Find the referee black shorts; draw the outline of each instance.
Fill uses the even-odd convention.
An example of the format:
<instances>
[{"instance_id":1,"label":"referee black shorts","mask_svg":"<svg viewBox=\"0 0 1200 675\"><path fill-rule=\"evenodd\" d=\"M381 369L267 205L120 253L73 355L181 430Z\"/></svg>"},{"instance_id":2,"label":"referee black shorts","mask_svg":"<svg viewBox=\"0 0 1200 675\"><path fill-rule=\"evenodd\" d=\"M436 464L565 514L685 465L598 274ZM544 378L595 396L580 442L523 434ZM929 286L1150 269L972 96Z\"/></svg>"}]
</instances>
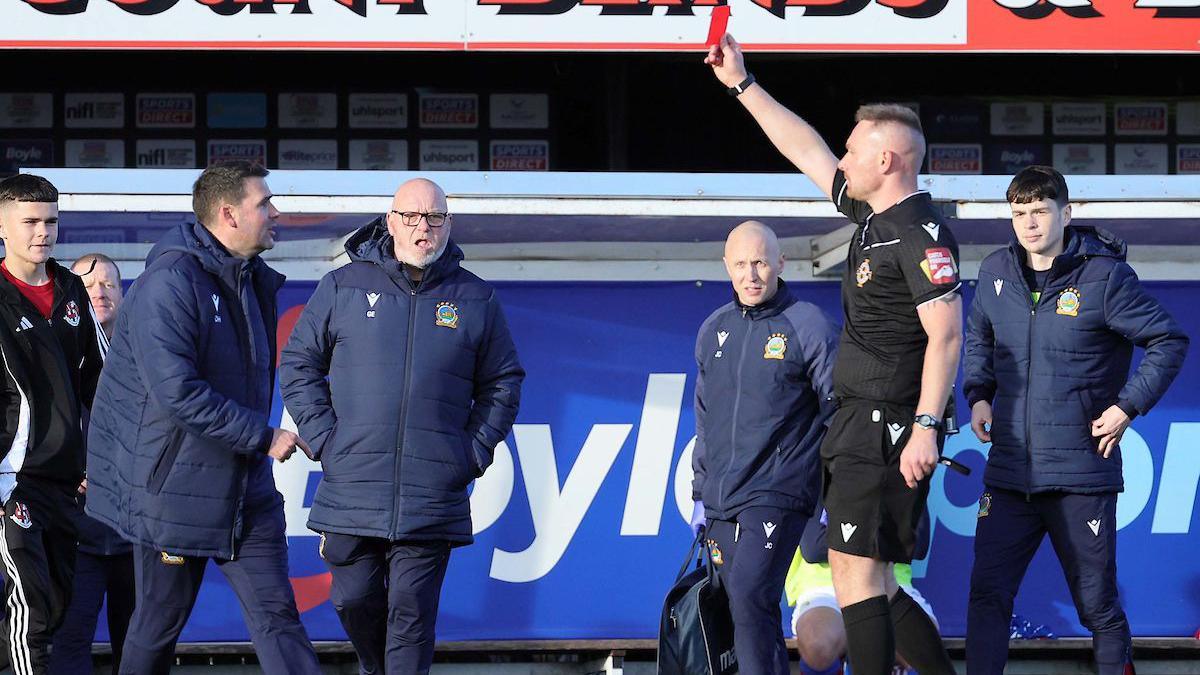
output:
<instances>
[{"instance_id":1,"label":"referee black shorts","mask_svg":"<svg viewBox=\"0 0 1200 675\"><path fill-rule=\"evenodd\" d=\"M828 518L828 548L845 553L890 562L911 563L917 540L916 532L925 508L930 479L926 476L914 490L908 487L900 470L900 455L911 433L914 409L864 401L847 401L835 412L821 449L824 471L823 496ZM939 433L939 449L945 437Z\"/></svg>"}]
</instances>

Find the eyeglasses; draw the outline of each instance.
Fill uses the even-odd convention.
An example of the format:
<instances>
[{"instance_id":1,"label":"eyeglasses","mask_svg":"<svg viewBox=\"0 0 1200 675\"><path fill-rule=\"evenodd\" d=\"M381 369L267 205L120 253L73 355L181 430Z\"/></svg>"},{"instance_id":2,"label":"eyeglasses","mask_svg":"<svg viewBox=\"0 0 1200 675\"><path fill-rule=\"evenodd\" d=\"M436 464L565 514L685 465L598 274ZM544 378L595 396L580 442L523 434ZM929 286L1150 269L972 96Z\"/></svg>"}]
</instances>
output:
<instances>
[{"instance_id":1,"label":"eyeglasses","mask_svg":"<svg viewBox=\"0 0 1200 675\"><path fill-rule=\"evenodd\" d=\"M421 212L389 210L390 212L398 215L403 225L410 227L416 227L423 217L430 228L437 228L443 226L450 218L450 214L442 212L431 212L425 213Z\"/></svg>"}]
</instances>

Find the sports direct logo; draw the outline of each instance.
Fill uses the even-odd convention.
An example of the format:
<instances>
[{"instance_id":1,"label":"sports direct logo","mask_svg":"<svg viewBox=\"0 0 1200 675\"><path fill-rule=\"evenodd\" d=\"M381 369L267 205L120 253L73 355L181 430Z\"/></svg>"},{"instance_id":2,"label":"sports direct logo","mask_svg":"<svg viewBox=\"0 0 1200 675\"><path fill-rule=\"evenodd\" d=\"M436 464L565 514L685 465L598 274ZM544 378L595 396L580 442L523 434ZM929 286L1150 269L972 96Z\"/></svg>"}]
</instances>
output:
<instances>
[{"instance_id":1,"label":"sports direct logo","mask_svg":"<svg viewBox=\"0 0 1200 675\"><path fill-rule=\"evenodd\" d=\"M164 94L160 95L139 95L136 102L137 117L137 126L155 128L190 128L195 126L195 100L193 94Z\"/></svg>"},{"instance_id":2,"label":"sports direct logo","mask_svg":"<svg viewBox=\"0 0 1200 675\"><path fill-rule=\"evenodd\" d=\"M1126 105L1117 107L1115 113L1116 120L1115 129L1117 134L1132 135L1142 134L1161 135L1167 133L1167 106L1160 104L1152 104L1150 105Z\"/></svg>"},{"instance_id":3,"label":"sports direct logo","mask_svg":"<svg viewBox=\"0 0 1200 675\"><path fill-rule=\"evenodd\" d=\"M548 171L548 158L549 150L547 141L526 141L504 142L492 141L490 149L490 164L492 170L501 171Z\"/></svg>"},{"instance_id":4,"label":"sports direct logo","mask_svg":"<svg viewBox=\"0 0 1200 675\"><path fill-rule=\"evenodd\" d=\"M1200 173L1200 145L1181 146L1178 147L1177 166L1177 173L1184 174L1195 174Z\"/></svg>"},{"instance_id":5,"label":"sports direct logo","mask_svg":"<svg viewBox=\"0 0 1200 675\"><path fill-rule=\"evenodd\" d=\"M478 126L479 116L478 96L474 94L436 94L422 96L420 100L420 126L426 128L474 128Z\"/></svg>"},{"instance_id":6,"label":"sports direct logo","mask_svg":"<svg viewBox=\"0 0 1200 675\"><path fill-rule=\"evenodd\" d=\"M980 144L935 144L930 146L929 155L929 169L930 173L951 174L980 174L982 170L982 149Z\"/></svg>"}]
</instances>

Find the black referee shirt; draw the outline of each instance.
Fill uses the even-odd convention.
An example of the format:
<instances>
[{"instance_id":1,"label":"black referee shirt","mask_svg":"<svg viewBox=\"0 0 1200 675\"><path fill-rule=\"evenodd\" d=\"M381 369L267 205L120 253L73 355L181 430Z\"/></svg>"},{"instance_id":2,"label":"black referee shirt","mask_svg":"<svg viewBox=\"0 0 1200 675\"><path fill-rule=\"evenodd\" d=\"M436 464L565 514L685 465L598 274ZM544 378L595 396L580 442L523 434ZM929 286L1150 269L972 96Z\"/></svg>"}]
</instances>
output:
<instances>
[{"instance_id":1,"label":"black referee shirt","mask_svg":"<svg viewBox=\"0 0 1200 675\"><path fill-rule=\"evenodd\" d=\"M837 170L831 189L837 209L859 226L851 240L842 287L842 299L845 321L833 375L836 396L915 407L918 401L927 336L915 311L920 305L959 290L958 245L928 192L916 192L881 213L874 214L869 204L848 197L843 171Z\"/></svg>"}]
</instances>

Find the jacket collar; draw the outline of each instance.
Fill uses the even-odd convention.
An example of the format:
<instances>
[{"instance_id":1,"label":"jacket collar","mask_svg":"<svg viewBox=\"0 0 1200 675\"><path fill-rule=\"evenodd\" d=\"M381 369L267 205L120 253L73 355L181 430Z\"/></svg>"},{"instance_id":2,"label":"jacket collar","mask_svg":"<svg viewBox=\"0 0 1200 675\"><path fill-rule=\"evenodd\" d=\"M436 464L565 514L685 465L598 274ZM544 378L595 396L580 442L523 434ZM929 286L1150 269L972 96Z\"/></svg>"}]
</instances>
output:
<instances>
[{"instance_id":1,"label":"jacket collar","mask_svg":"<svg viewBox=\"0 0 1200 675\"><path fill-rule=\"evenodd\" d=\"M205 271L220 279L232 288L236 288L238 276L244 268L250 271L254 284L264 291L273 294L284 284L285 276L272 269L259 255L245 261L232 255L200 222L192 224L182 224L177 228L168 231L152 249L146 260L147 267L159 257L168 252L177 252L194 257Z\"/></svg>"},{"instance_id":2,"label":"jacket collar","mask_svg":"<svg viewBox=\"0 0 1200 675\"><path fill-rule=\"evenodd\" d=\"M734 291L734 304L741 312L743 316L752 320L758 320L775 316L790 306L792 297L789 289L783 279L777 279L777 291L769 300L758 305L750 306L742 304Z\"/></svg>"},{"instance_id":3,"label":"jacket collar","mask_svg":"<svg viewBox=\"0 0 1200 675\"><path fill-rule=\"evenodd\" d=\"M355 232L347 240L345 246L348 255L352 261L368 262L379 266L398 283L402 283L411 288L432 286L456 272L465 256L459 246L451 238L447 243L442 255L427 268L419 284L414 284L404 269L404 265L396 259L394 251L394 241L387 229L384 217L380 216Z\"/></svg>"},{"instance_id":4,"label":"jacket collar","mask_svg":"<svg viewBox=\"0 0 1200 675\"><path fill-rule=\"evenodd\" d=\"M1127 254L1127 244L1115 235L1105 229L1093 226L1068 225L1064 231L1064 251L1054 258L1051 268L1053 277L1081 266L1089 257L1109 257L1119 261L1125 261ZM1027 263L1028 255L1014 234L1008 245L1010 258L1018 271Z\"/></svg>"}]
</instances>

